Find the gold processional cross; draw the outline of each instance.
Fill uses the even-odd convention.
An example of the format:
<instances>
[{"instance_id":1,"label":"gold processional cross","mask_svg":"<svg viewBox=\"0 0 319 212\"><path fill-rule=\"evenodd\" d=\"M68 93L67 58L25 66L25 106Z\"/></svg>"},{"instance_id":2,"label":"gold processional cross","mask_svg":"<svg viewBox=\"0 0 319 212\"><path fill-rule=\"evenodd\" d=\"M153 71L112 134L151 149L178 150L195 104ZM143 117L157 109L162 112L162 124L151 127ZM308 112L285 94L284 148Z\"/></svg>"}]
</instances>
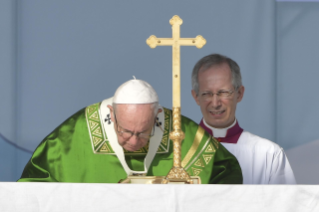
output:
<instances>
[{"instance_id":1,"label":"gold processional cross","mask_svg":"<svg viewBox=\"0 0 319 212\"><path fill-rule=\"evenodd\" d=\"M175 15L170 19L170 23L172 26L172 38L158 38L153 35L148 38L146 42L151 48L155 48L157 46L172 46L173 52L173 120L173 130L170 134L170 139L173 140L173 166L166 177L160 176L129 176L123 181L120 183L155 184L180 183L195 184L193 183L200 184L200 178L196 176L189 176L188 174L181 165L181 143L185 136L181 128L181 118L180 87L180 46L195 46L198 48L202 48L206 44L206 40L200 35L195 38L180 38L180 26L183 21L179 16Z\"/></svg>"},{"instance_id":2,"label":"gold processional cross","mask_svg":"<svg viewBox=\"0 0 319 212\"><path fill-rule=\"evenodd\" d=\"M173 130L170 134L170 139L173 140L173 149L174 157L173 166L166 177L162 183L175 182L193 183L195 182L200 183L200 179L197 177L190 177L181 165L181 143L185 136L181 128L181 111L180 72L180 46L195 46L198 48L202 48L206 44L206 40L200 35L195 38L180 38L180 26L183 22L179 16L175 15L170 19L170 23L172 26L172 38L158 38L153 35L148 38L146 42L151 48L155 48L157 46L172 46L172 63L173 95Z\"/></svg>"}]
</instances>

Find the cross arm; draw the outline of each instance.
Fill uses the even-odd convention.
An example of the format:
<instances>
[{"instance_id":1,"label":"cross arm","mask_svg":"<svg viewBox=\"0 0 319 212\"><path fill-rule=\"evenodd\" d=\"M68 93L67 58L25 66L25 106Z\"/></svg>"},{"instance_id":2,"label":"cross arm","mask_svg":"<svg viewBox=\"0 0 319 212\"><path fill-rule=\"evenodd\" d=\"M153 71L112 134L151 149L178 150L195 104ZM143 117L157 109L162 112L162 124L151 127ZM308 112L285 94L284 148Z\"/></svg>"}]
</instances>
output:
<instances>
[{"instance_id":1,"label":"cross arm","mask_svg":"<svg viewBox=\"0 0 319 212\"><path fill-rule=\"evenodd\" d=\"M196 38L180 38L179 40L179 44L185 46L195 46L200 49L201 48L206 44L206 39L204 38L200 35L196 36Z\"/></svg>"},{"instance_id":2,"label":"cross arm","mask_svg":"<svg viewBox=\"0 0 319 212\"><path fill-rule=\"evenodd\" d=\"M151 48L155 48L158 46L173 46L175 42L182 46L195 46L200 49L201 48L206 44L206 39L204 38L200 35L196 36L196 38L180 38L175 41L174 39L170 38L157 38L156 36L152 35L146 40L146 42L150 47Z\"/></svg>"},{"instance_id":3,"label":"cross arm","mask_svg":"<svg viewBox=\"0 0 319 212\"><path fill-rule=\"evenodd\" d=\"M156 48L156 46L172 46L174 42L172 38L157 38L156 36L152 35L146 40L146 42L150 47L151 48Z\"/></svg>"}]
</instances>

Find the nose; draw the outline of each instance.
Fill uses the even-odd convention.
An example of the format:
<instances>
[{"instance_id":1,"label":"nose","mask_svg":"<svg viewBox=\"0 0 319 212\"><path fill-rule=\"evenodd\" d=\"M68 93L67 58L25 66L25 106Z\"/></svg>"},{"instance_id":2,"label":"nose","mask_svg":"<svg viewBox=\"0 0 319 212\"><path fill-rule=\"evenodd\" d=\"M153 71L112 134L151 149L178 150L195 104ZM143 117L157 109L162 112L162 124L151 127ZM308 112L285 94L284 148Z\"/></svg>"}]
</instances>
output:
<instances>
[{"instance_id":1,"label":"nose","mask_svg":"<svg viewBox=\"0 0 319 212\"><path fill-rule=\"evenodd\" d=\"M211 105L215 108L219 108L217 107L221 106L221 102L219 97L215 94L215 96L214 94L211 98Z\"/></svg>"},{"instance_id":2,"label":"nose","mask_svg":"<svg viewBox=\"0 0 319 212\"><path fill-rule=\"evenodd\" d=\"M139 141L139 139L136 134L135 134L131 136L129 140L131 145L134 146L138 145Z\"/></svg>"}]
</instances>

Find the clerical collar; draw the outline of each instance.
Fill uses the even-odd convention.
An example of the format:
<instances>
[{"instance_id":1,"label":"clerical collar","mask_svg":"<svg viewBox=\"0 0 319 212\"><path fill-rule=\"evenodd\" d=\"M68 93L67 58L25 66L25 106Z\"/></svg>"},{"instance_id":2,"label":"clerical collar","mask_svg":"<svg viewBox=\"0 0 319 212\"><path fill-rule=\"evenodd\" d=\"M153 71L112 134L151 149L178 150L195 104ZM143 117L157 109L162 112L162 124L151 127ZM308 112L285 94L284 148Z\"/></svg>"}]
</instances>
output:
<instances>
[{"instance_id":1,"label":"clerical collar","mask_svg":"<svg viewBox=\"0 0 319 212\"><path fill-rule=\"evenodd\" d=\"M204 128L206 131L220 142L231 143L237 143L238 139L243 131L243 130L239 125L236 119L235 120L232 125L231 125L228 127L220 129L221 128L215 128L208 125L204 119L202 119L200 123L200 126Z\"/></svg>"}]
</instances>

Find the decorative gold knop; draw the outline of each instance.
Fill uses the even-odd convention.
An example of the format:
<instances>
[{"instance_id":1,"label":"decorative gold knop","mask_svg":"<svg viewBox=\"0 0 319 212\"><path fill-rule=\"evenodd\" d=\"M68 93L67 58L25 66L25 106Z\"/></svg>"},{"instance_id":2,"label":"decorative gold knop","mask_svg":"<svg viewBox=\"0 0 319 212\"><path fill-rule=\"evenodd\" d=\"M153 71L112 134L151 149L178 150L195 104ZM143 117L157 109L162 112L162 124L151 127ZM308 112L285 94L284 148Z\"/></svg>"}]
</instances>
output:
<instances>
[{"instance_id":1,"label":"decorative gold knop","mask_svg":"<svg viewBox=\"0 0 319 212\"><path fill-rule=\"evenodd\" d=\"M173 166L166 177L156 177L158 176L150 177L145 176L143 177L130 176L122 183L137 183L158 184L179 183L194 184L192 183L200 184L201 182L200 177L196 176L190 176L181 165L181 145L183 140L185 136L181 128L181 121L180 90L180 46L195 46L198 48L202 48L206 44L206 40L201 36L199 35L195 38L180 38L180 26L184 21L178 16L176 15L171 18L169 22L172 26L172 38L158 38L152 34L146 41L150 48L155 48L158 46L172 46L173 53L172 58L172 68L173 90L173 129L170 134L170 138L173 142Z\"/></svg>"},{"instance_id":2,"label":"decorative gold knop","mask_svg":"<svg viewBox=\"0 0 319 212\"><path fill-rule=\"evenodd\" d=\"M180 26L184 21L178 16L176 15L171 18L169 22L172 26L172 38L158 38L152 34L145 42L152 48L156 48L158 46L172 46L173 53L172 58L172 64L173 98L173 130L170 134L170 138L173 142L173 166L166 177L163 183L176 182L193 183L193 180L191 178L181 165L181 145L185 135L181 128L181 119L180 88L180 46L195 46L198 48L202 48L206 44L206 40L201 36L199 35L195 38L180 38ZM200 182L200 180L195 182Z\"/></svg>"}]
</instances>

